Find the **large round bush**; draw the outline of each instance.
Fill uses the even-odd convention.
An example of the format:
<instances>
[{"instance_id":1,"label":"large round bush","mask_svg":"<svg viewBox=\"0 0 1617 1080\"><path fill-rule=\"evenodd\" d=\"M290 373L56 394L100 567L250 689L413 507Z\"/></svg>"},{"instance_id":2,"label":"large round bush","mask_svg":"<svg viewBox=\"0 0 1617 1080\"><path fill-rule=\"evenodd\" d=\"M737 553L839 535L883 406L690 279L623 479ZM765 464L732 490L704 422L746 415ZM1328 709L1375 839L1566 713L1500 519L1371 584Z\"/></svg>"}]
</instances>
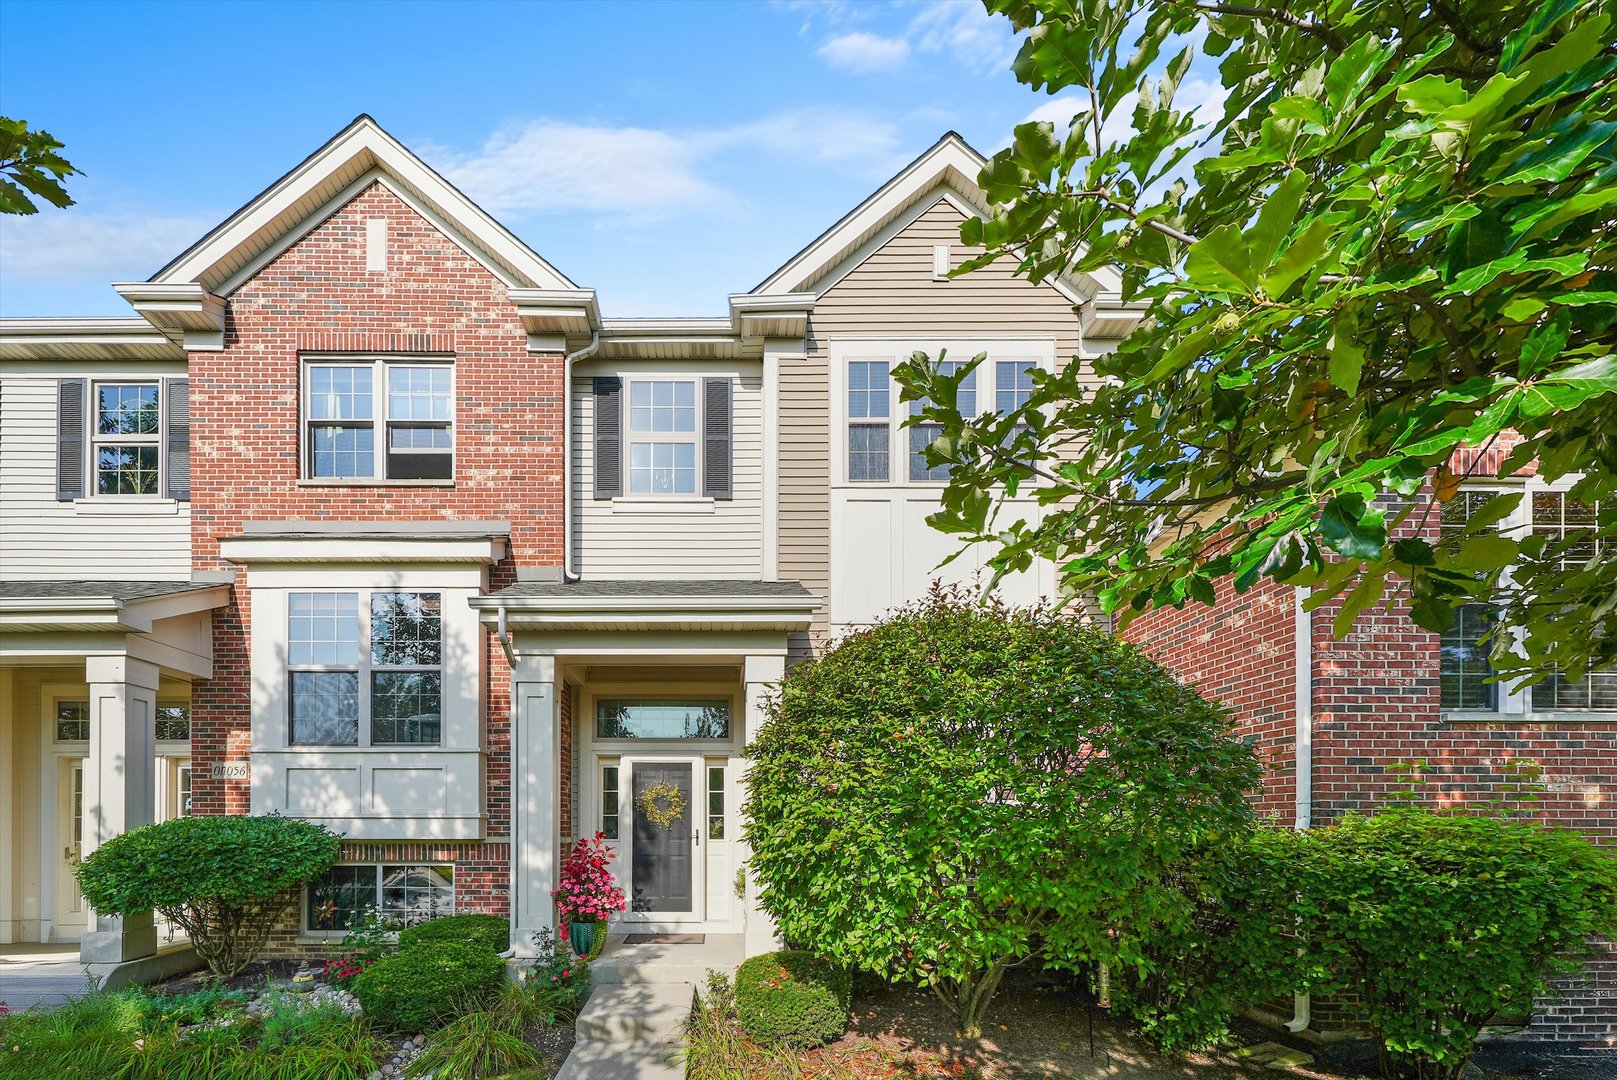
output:
<instances>
[{"instance_id":1,"label":"large round bush","mask_svg":"<svg viewBox=\"0 0 1617 1080\"><path fill-rule=\"evenodd\" d=\"M430 1028L462 1012L477 1008L497 991L505 978L505 961L483 945L467 942L443 942L402 950L368 967L354 982L353 991L369 1018L386 1030L414 1032Z\"/></svg>"},{"instance_id":2,"label":"large round bush","mask_svg":"<svg viewBox=\"0 0 1617 1080\"><path fill-rule=\"evenodd\" d=\"M1260 778L1255 756L1229 733L1226 715L1136 648L1072 618L1012 609L939 590L790 671L757 740L749 748L751 797L744 811L760 899L789 941L851 968L915 978L933 987L972 1034L1006 967L1039 947L1058 964L1105 960L1117 967L1144 961L1138 938L1118 929L1191 914L1167 872L1186 852L1207 839L1247 828L1252 816L1243 796Z\"/></svg>"},{"instance_id":3,"label":"large round bush","mask_svg":"<svg viewBox=\"0 0 1617 1080\"><path fill-rule=\"evenodd\" d=\"M1307 834L1289 880L1297 891L1301 926L1316 969L1315 991L1349 991L1345 1001L1381 1040L1388 1074L1418 1080L1452 1080L1463 1074L1481 1027L1497 1014L1524 1011L1554 976L1581 968L1591 937L1617 935L1617 857L1573 833L1493 817L1441 815L1401 808L1369 818L1354 817Z\"/></svg>"},{"instance_id":4,"label":"large round bush","mask_svg":"<svg viewBox=\"0 0 1617 1080\"><path fill-rule=\"evenodd\" d=\"M400 931L397 941L401 949L433 945L446 942L472 944L496 953L510 948L509 922L506 918L484 914L464 914L438 918L410 926Z\"/></svg>"},{"instance_id":5,"label":"large round bush","mask_svg":"<svg viewBox=\"0 0 1617 1080\"><path fill-rule=\"evenodd\" d=\"M74 870L85 899L96 911L118 916L155 911L186 930L197 953L215 976L228 977L237 974L255 958L277 920L297 904L299 888L324 873L340 857L341 839L322 825L276 816L186 816L132 830L105 842Z\"/></svg>"},{"instance_id":6,"label":"large round bush","mask_svg":"<svg viewBox=\"0 0 1617 1080\"><path fill-rule=\"evenodd\" d=\"M804 951L787 950L751 957L742 963L736 973L735 996L738 1018L745 1033L763 1043L811 1046L839 1038L848 1027L852 976L844 969Z\"/></svg>"}]
</instances>

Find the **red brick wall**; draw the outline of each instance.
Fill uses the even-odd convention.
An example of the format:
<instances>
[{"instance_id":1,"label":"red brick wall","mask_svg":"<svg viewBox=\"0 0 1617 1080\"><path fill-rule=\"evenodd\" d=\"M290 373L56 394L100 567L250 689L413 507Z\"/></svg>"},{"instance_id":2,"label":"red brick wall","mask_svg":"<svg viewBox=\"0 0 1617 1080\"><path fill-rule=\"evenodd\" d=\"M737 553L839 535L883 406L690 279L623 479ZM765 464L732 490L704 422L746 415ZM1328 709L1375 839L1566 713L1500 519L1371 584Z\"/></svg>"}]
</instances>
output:
<instances>
[{"instance_id":1,"label":"red brick wall","mask_svg":"<svg viewBox=\"0 0 1617 1080\"><path fill-rule=\"evenodd\" d=\"M1364 612L1341 640L1333 634L1338 601L1312 612L1313 814L1315 825L1328 824L1350 811L1371 812L1412 782L1387 766L1425 761L1420 798L1440 809L1503 801L1523 817L1579 831L1600 844L1617 844L1617 715L1594 713L1587 718L1551 722L1444 720L1440 713L1438 636L1416 627L1396 601ZM1124 636L1139 643L1203 693L1232 707L1240 733L1251 736L1273 765L1259 803L1265 812L1286 817L1292 807L1294 604L1292 589L1265 583L1237 596L1226 580L1217 589L1217 606L1154 611L1130 624ZM1528 1035L1610 1046L1617 1045L1617 952L1598 948L1585 976L1563 982L1564 996L1539 1002ZM1515 767L1530 762L1543 770L1538 800L1519 800L1510 789L1521 778ZM1437 529L1436 517L1416 511L1406 532ZM1498 460L1490 460L1478 472L1490 476ZM1496 447L1488 453L1500 461L1509 449Z\"/></svg>"},{"instance_id":2,"label":"red brick wall","mask_svg":"<svg viewBox=\"0 0 1617 1080\"><path fill-rule=\"evenodd\" d=\"M1236 593L1229 578L1215 584L1217 605L1209 607L1192 603L1180 611L1171 608L1149 611L1136 618L1122 633L1125 638L1138 644L1208 698L1224 703L1233 713L1238 735L1251 739L1267 770L1265 783L1256 800L1259 812L1289 824L1295 815L1295 590L1266 580L1241 595Z\"/></svg>"},{"instance_id":3,"label":"red brick wall","mask_svg":"<svg viewBox=\"0 0 1617 1080\"><path fill-rule=\"evenodd\" d=\"M555 566L561 562L562 357L527 353L525 333L501 281L383 186L372 185L269 263L231 296L224 351L190 353L192 554L197 571L236 571L235 601L214 616L215 678L194 688L193 709L194 804L200 813L237 813L249 810L247 784L210 780L213 762L246 759L250 740L247 617L250 601L241 569L218 559L218 539L238 534L247 520L398 521L506 520L511 523L511 555L491 572L495 589L514 581L516 566ZM451 352L456 367L455 474L453 486L315 486L299 484L299 400L301 352ZM509 668L492 634L487 640L487 807L490 835L509 835L511 806ZM457 858L457 874L469 884L472 902L503 910L508 863L488 844L488 853ZM365 271L365 220L388 219L387 271Z\"/></svg>"}]
</instances>

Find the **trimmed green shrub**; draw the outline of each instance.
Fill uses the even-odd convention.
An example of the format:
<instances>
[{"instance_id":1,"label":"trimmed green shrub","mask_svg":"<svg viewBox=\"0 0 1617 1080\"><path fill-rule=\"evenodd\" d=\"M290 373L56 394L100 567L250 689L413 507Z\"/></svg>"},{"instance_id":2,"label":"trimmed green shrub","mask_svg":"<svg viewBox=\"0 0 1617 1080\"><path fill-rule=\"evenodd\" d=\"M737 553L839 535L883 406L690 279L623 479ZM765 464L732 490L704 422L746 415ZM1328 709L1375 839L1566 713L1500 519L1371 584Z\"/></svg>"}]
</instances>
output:
<instances>
[{"instance_id":1,"label":"trimmed green shrub","mask_svg":"<svg viewBox=\"0 0 1617 1080\"><path fill-rule=\"evenodd\" d=\"M1304 972L1294 928L1296 919L1293 871L1299 856L1300 834L1287 828L1261 828L1208 844L1172 868L1167 880L1177 889L1157 916L1118 928L1131 939L1123 947L1143 958L1141 964L1113 973L1113 1007L1133 1017L1150 1040L1165 1051L1175 1052L1212 1046L1227 1036L1229 1021L1245 1008L1293 993L1302 986Z\"/></svg>"},{"instance_id":2,"label":"trimmed green shrub","mask_svg":"<svg viewBox=\"0 0 1617 1080\"><path fill-rule=\"evenodd\" d=\"M324 873L340 857L340 838L321 825L277 816L184 816L130 831L109 840L74 869L84 898L98 912L123 916L155 910L187 932L198 956L221 978L234 976L255 959L276 922L297 904L299 888Z\"/></svg>"},{"instance_id":3,"label":"trimmed green shrub","mask_svg":"<svg viewBox=\"0 0 1617 1080\"><path fill-rule=\"evenodd\" d=\"M1301 922L1315 968L1314 991L1351 991L1350 1005L1380 1040L1387 1075L1420 1080L1456 1080L1466 1068L1481 1026L1499 1013L1528 1006L1554 976L1579 968L1591 937L1617 934L1617 857L1572 833L1490 817L1446 816L1400 808L1371 818L1354 817L1307 835L1289 879L1299 892Z\"/></svg>"},{"instance_id":4,"label":"trimmed green shrub","mask_svg":"<svg viewBox=\"0 0 1617 1080\"><path fill-rule=\"evenodd\" d=\"M509 922L506 918L484 914L465 914L438 918L410 926L398 932L398 944L401 949L447 942L460 942L487 948L495 952L502 952L510 948Z\"/></svg>"},{"instance_id":5,"label":"trimmed green shrub","mask_svg":"<svg viewBox=\"0 0 1617 1080\"><path fill-rule=\"evenodd\" d=\"M410 1032L426 1030L462 1012L478 1008L500 989L506 973L505 961L485 947L465 942L443 942L406 949L380 960L365 970L354 982L353 991L369 1018L382 1029Z\"/></svg>"},{"instance_id":6,"label":"trimmed green shrub","mask_svg":"<svg viewBox=\"0 0 1617 1080\"><path fill-rule=\"evenodd\" d=\"M743 810L762 907L776 918L785 939L850 968L929 985L973 1037L1007 967L1039 953L1047 963L1077 967L1105 961L1115 972L1149 962L1146 931L1167 916L1182 923L1192 916L1170 874L1178 863L1212 839L1250 829L1254 818L1243 794L1257 786L1261 770L1251 750L1230 734L1228 716L1130 644L1072 618L967 599L957 591L939 590L789 671L756 741L748 747L750 798Z\"/></svg>"},{"instance_id":7,"label":"trimmed green shrub","mask_svg":"<svg viewBox=\"0 0 1617 1080\"><path fill-rule=\"evenodd\" d=\"M802 950L786 950L750 957L738 967L735 986L735 1002L741 1025L747 1035L762 1043L812 1046L839 1038L848 1027L852 979L848 971L824 959Z\"/></svg>"}]
</instances>

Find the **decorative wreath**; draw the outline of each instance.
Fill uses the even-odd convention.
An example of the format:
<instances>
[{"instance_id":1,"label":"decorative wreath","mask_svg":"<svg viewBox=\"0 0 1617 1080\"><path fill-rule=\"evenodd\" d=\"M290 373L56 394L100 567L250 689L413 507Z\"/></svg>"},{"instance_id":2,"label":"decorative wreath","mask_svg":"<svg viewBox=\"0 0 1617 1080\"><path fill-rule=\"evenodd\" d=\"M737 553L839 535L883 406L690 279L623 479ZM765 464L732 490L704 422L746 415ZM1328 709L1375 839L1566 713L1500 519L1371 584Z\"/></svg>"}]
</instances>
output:
<instances>
[{"instance_id":1,"label":"decorative wreath","mask_svg":"<svg viewBox=\"0 0 1617 1080\"><path fill-rule=\"evenodd\" d=\"M637 799L637 806L644 817L661 828L668 829L685 815L686 803L679 789L668 783L662 782L645 788Z\"/></svg>"}]
</instances>

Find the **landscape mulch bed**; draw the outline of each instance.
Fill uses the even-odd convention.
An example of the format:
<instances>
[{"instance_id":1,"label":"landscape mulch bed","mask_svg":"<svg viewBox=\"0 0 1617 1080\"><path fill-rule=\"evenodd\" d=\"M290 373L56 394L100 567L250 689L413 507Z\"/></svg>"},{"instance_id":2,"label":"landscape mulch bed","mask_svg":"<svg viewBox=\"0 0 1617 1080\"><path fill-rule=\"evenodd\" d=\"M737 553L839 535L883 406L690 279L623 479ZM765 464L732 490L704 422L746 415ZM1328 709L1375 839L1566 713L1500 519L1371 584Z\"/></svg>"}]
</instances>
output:
<instances>
[{"instance_id":1,"label":"landscape mulch bed","mask_svg":"<svg viewBox=\"0 0 1617 1080\"><path fill-rule=\"evenodd\" d=\"M994 1002L981 1040L961 1038L941 1004L926 990L861 981L854 990L852 1027L840 1041L804 1054L799 1061L804 1077L813 1080L1025 1080L1051 1078L1123 1080L1227 1080L1240 1077L1292 1077L1328 1080L1379 1077L1374 1051L1368 1042L1350 1041L1321 1046L1245 1021L1237 1021L1230 1048L1274 1041L1315 1055L1315 1065L1281 1071L1239 1062L1223 1052L1188 1054L1176 1059L1157 1052L1122 1020L1095 1006L1081 990L1018 972L1009 977ZM1605 1080L1617 1077L1617 1053L1570 1053L1563 1048L1502 1044L1481 1050L1466 1080Z\"/></svg>"}]
</instances>

